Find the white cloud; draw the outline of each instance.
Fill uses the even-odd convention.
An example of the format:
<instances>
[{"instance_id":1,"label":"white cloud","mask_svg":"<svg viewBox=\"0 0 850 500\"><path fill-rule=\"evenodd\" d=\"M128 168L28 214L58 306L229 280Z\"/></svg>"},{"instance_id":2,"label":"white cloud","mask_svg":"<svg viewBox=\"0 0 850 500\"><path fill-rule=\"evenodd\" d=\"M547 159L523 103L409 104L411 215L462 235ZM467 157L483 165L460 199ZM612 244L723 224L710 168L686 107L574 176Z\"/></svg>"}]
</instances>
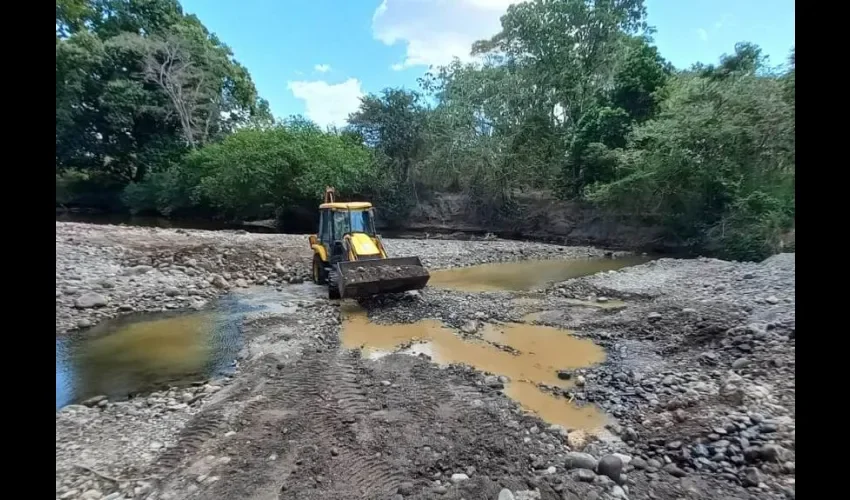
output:
<instances>
[{"instance_id":1,"label":"white cloud","mask_svg":"<svg viewBox=\"0 0 850 500\"><path fill-rule=\"evenodd\" d=\"M472 59L470 52L473 42L491 37L500 30L500 18L509 6L522 0L384 0L373 15L372 25L373 37L387 45L403 44L406 48L405 60L393 65L392 69L397 70L414 66L442 65L448 63L455 57L468 61Z\"/></svg>"},{"instance_id":2,"label":"white cloud","mask_svg":"<svg viewBox=\"0 0 850 500\"><path fill-rule=\"evenodd\" d=\"M328 64L318 64L314 66L314 68L317 72L324 73L328 72L331 70L331 66Z\"/></svg>"},{"instance_id":3,"label":"white cloud","mask_svg":"<svg viewBox=\"0 0 850 500\"><path fill-rule=\"evenodd\" d=\"M698 37L703 41L707 41L709 37L708 33L704 28L700 28L696 30Z\"/></svg>"},{"instance_id":4,"label":"white cloud","mask_svg":"<svg viewBox=\"0 0 850 500\"><path fill-rule=\"evenodd\" d=\"M360 81L354 78L350 78L342 83L332 84L322 80L314 81L288 81L288 87L295 97L304 101L306 109L305 115L322 127L332 125L341 126L345 124L349 114L355 111L359 107L360 99L363 94Z\"/></svg>"}]
</instances>

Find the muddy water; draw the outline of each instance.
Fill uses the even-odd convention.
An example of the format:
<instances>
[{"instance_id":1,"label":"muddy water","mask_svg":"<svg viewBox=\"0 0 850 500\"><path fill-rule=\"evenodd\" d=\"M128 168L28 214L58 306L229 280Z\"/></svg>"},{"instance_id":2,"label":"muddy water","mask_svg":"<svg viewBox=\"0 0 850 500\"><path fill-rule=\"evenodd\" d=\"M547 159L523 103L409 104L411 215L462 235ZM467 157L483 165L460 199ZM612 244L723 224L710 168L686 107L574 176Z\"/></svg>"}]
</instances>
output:
<instances>
[{"instance_id":1,"label":"muddy water","mask_svg":"<svg viewBox=\"0 0 850 500\"><path fill-rule=\"evenodd\" d=\"M124 398L131 394L170 385L178 385L202 380L212 376L227 374L233 371L234 361L242 345L241 324L246 314L261 312L284 314L294 311L294 307L283 305L302 298L313 298L324 289L310 285L288 286L285 292L259 287L235 292L214 303L209 310L160 314L143 314L123 317L103 322L84 332L56 338L56 409L98 395L105 395L113 399Z\"/></svg>"},{"instance_id":2,"label":"muddy water","mask_svg":"<svg viewBox=\"0 0 850 500\"><path fill-rule=\"evenodd\" d=\"M573 337L564 331L542 326L513 324L496 327L488 324L481 333L481 339L463 339L437 320L425 320L412 324L381 325L370 322L364 311L351 304L345 304L342 311L343 317L342 342L345 347L362 349L366 356L377 357L414 343L407 351L414 353L426 353L436 362L442 364L464 363L486 372L507 376L510 380L505 389L506 394L528 410L535 412L548 422L562 425L568 428L597 429L605 424L605 416L598 408L591 406L579 407L561 398L557 398L538 389L537 384L542 383L553 386L567 387L572 383L557 378L557 370L583 367L604 361L604 351L590 341ZM507 346L513 349L513 353L498 347Z\"/></svg>"},{"instance_id":3,"label":"muddy water","mask_svg":"<svg viewBox=\"0 0 850 500\"><path fill-rule=\"evenodd\" d=\"M527 261L487 264L469 267L432 271L429 286L440 288L448 288L473 292L507 290L520 291L540 288L550 283L588 275L603 271L614 270L647 262L650 258L641 256L629 256L618 258L562 259Z\"/></svg>"},{"instance_id":4,"label":"muddy water","mask_svg":"<svg viewBox=\"0 0 850 500\"><path fill-rule=\"evenodd\" d=\"M105 395L111 398L123 398L138 391L170 384L176 385L201 379L213 373L225 373L238 350L239 338L238 326L215 312L209 311L174 315L142 315L105 322L79 335L57 338L56 349L57 371L56 408L97 395Z\"/></svg>"}]
</instances>

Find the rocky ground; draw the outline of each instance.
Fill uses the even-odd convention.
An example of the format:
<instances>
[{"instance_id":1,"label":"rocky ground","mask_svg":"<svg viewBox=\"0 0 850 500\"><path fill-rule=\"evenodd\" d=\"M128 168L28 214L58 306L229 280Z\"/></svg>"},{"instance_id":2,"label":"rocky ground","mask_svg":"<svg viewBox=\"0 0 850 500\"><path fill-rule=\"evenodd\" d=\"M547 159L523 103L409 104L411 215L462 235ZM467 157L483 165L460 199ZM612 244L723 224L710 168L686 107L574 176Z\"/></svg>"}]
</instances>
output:
<instances>
[{"instance_id":1,"label":"rocky ground","mask_svg":"<svg viewBox=\"0 0 850 500\"><path fill-rule=\"evenodd\" d=\"M639 266L568 281L534 292L470 293L435 289L363 302L376 322L406 322L436 317L474 337L479 322L519 321L531 312L539 323L568 327L606 347L606 363L573 373L575 388L547 390L582 404L596 404L607 411L612 421L600 436L550 425L523 411L501 393L501 382L465 366L438 367L424 358L395 354L372 362L339 347L339 307L311 285L295 285L305 292L284 311L248 315L244 322L245 345L236 375L117 402L97 399L56 412L56 498L231 498L235 499L304 498L608 499L793 498L795 494L794 255L785 253L758 264L663 259ZM287 290L307 277L310 251L302 236L150 229L57 223L57 335L124 312L198 307L226 291L259 284ZM494 261L603 255L601 250L501 241L386 240L393 256L419 255L431 269ZM623 307L604 307L618 299Z\"/></svg>"}]
</instances>

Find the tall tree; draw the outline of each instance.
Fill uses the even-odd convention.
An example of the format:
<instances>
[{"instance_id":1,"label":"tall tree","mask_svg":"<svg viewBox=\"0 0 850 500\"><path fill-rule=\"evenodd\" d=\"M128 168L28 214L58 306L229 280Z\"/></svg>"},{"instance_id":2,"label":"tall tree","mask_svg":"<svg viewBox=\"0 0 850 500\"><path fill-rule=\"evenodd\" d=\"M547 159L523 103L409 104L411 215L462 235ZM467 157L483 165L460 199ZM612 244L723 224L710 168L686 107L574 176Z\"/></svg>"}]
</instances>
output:
<instances>
[{"instance_id":1,"label":"tall tree","mask_svg":"<svg viewBox=\"0 0 850 500\"><path fill-rule=\"evenodd\" d=\"M57 3L57 31L56 54L57 84L56 158L57 170L80 169L124 183L143 179L148 172L169 166L185 149L251 120L256 114L268 114L268 106L257 98L256 90L246 70L233 59L230 49L207 31L196 17L184 15L177 0L62 0ZM164 46L179 51L180 61L189 65L192 74L175 87L172 80L151 79L152 61L163 62ZM196 89L187 96L185 89Z\"/></svg>"}]
</instances>

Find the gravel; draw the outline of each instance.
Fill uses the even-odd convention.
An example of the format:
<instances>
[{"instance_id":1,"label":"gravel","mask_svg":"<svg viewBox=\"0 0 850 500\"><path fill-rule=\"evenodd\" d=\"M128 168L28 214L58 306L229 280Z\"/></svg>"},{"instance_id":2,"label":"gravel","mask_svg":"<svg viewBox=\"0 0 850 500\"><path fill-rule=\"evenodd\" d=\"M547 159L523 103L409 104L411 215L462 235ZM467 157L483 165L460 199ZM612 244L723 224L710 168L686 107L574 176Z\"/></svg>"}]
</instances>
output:
<instances>
[{"instance_id":1,"label":"gravel","mask_svg":"<svg viewBox=\"0 0 850 500\"><path fill-rule=\"evenodd\" d=\"M362 302L373 321L407 323L435 317L465 336L476 337L487 323L519 321L528 313L538 313L538 322L572 330L604 347L608 355L604 364L569 372L574 388L556 397L572 397L577 404L594 404L607 412L610 422L604 432L589 433L547 425L502 395L507 380L466 367L450 367L444 372L467 381L468 389L452 388L494 420L462 422L453 431L479 433L473 442L522 450L507 463L497 462L479 444L461 445L462 435L432 436L419 455L399 448L405 457L403 498L476 498L783 499L795 496L795 254L780 254L760 263L739 263L708 259L660 259L646 264L557 283L537 291L472 293L428 288L421 291ZM260 314L248 321L247 340L240 366L253 366L266 378L246 380L242 368L230 379L188 389L173 388L120 403L103 399L57 411L57 498L141 498L163 485L149 480L122 480L150 476L150 466L179 447L181 431L214 414L222 421L215 440L239 440L253 389L260 398L265 383L310 352L323 353L337 349L339 324L338 307L322 298L305 298L296 302L294 317ZM88 327L119 313L193 308L236 288L261 284L281 291L309 278L310 251L303 236L153 229L57 223L57 334ZM605 255L603 250L504 241L384 240L391 256L419 255L429 269L537 258L569 258ZM376 391L402 394L425 405L450 399L438 386L404 384L398 362L392 355L384 372L372 376L364 367L350 376L344 371L327 388L359 382L377 407L367 413L391 422L400 408ZM372 463L379 442L407 442L401 434L374 435L378 428L360 428L356 418L345 424L358 432L349 442L364 443L373 458L355 461ZM232 478L210 483L217 473L190 474L179 468L182 491L202 496L217 484L243 487ZM271 467L267 450L253 462L247 447L226 455L233 475L247 467ZM307 446L306 465L352 459L345 442L337 442L313 463ZM304 468L302 493L333 484ZM442 418L448 407L437 410L427 418ZM273 354L268 372L261 362ZM97 473L122 478L117 484ZM281 431L295 432L282 422ZM409 373L420 374L431 364Z\"/></svg>"}]
</instances>

